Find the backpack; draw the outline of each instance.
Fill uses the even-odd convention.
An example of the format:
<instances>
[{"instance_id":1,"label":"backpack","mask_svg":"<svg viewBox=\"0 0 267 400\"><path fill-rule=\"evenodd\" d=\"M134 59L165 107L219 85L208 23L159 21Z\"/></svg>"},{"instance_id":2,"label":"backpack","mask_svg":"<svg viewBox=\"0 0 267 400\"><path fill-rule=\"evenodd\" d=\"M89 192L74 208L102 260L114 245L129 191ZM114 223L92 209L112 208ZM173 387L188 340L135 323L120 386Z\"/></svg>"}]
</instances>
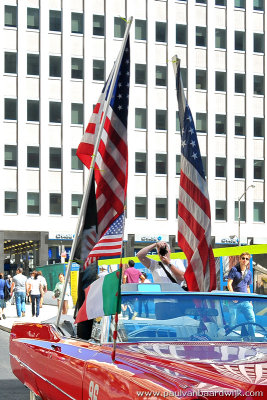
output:
<instances>
[{"instance_id":1,"label":"backpack","mask_svg":"<svg viewBox=\"0 0 267 400\"><path fill-rule=\"evenodd\" d=\"M10 300L11 296L10 295L10 291L7 285L6 281L5 280L4 291L4 300L6 301Z\"/></svg>"}]
</instances>

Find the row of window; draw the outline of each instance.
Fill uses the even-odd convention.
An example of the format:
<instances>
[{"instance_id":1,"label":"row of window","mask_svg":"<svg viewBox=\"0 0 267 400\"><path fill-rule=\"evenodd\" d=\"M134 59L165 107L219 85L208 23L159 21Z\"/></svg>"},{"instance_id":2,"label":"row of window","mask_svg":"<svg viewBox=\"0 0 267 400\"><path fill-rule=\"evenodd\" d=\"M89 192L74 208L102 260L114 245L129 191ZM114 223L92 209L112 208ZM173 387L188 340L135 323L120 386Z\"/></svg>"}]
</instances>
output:
<instances>
[{"instance_id":1,"label":"row of window","mask_svg":"<svg viewBox=\"0 0 267 400\"><path fill-rule=\"evenodd\" d=\"M27 192L27 214L40 214L40 196L39 192ZM50 215L62 215L62 193L49 193L49 211ZM5 191L5 213L17 214L18 210L18 203L17 192L13 191ZM155 208L156 218L163 219L168 219L168 198L156 198L156 210ZM147 197L135 197L135 218L147 218ZM218 221L227 221L227 202L222 200L217 200L215 203L215 219ZM253 202L253 218L254 222L264 222L265 217L264 208L264 202ZM71 194L71 215L79 215L83 194ZM240 202L240 221L246 221L246 206L245 202ZM238 221L238 201L235 201L235 221ZM176 219L178 216L178 208L179 204L178 199L176 199Z\"/></svg>"},{"instance_id":2,"label":"row of window","mask_svg":"<svg viewBox=\"0 0 267 400\"><path fill-rule=\"evenodd\" d=\"M49 27L50 31L61 32L62 26L61 11L55 10L49 10ZM71 12L71 33L83 34L84 30L83 13ZM92 28L94 36L105 36L105 15L93 15L93 24ZM5 26L12 27L17 27L17 6L5 6ZM31 8L27 8L27 29L39 29L39 9ZM135 40L147 40L147 27L146 20L135 19ZM167 22L155 21L155 32L156 42L167 42ZM126 20L120 17L114 17L114 38L123 38L126 26ZM176 43L179 44L187 45L187 25L180 24L176 24ZM207 43L207 34L206 27L196 26L196 46L206 47ZM218 48L226 48L226 30L222 29L215 29L215 46ZM241 31L235 31L235 50L245 50L245 32ZM264 53L264 34L258 34L254 33L254 51Z\"/></svg>"},{"instance_id":3,"label":"row of window","mask_svg":"<svg viewBox=\"0 0 267 400\"><path fill-rule=\"evenodd\" d=\"M17 167L18 163L17 145L5 145L4 163L6 167ZM38 146L27 146L27 168L40 168L40 152ZM57 147L49 147L49 168L54 169L62 169L62 149ZM147 174L147 153L141 152L135 152L135 173ZM160 153L155 155L156 170L156 174L161 174L166 175L168 172L168 159L166 153ZM227 162L226 158L220 157L216 157L215 162L215 176L226 178L227 174ZM264 160L253 160L254 174L254 179L259 179L263 180L265 177L264 170L265 172L265 164ZM246 178L246 166L245 159L235 159L235 178ZM83 165L76 155L76 149L71 149L71 170L83 170ZM176 175L180 175L181 156L176 154ZM206 173L206 157L202 157L204 170Z\"/></svg>"},{"instance_id":4,"label":"row of window","mask_svg":"<svg viewBox=\"0 0 267 400\"><path fill-rule=\"evenodd\" d=\"M39 192L27 192L27 214L40 214L40 196ZM5 213L17 214L18 210L18 203L17 192L11 191L5 191ZM62 215L62 195L57 193L49 193L49 211L50 215ZM71 201L71 215L79 215L80 210L83 196L82 194L72 194Z\"/></svg>"},{"instance_id":5,"label":"row of window","mask_svg":"<svg viewBox=\"0 0 267 400\"><path fill-rule=\"evenodd\" d=\"M40 151L39 146L27 146L27 168L40 168ZM18 163L18 158L17 145L5 145L5 153L4 160L5 166L10 167L17 167ZM49 168L54 169L62 169L62 149L55 147L49 147ZM76 155L77 149L71 149L71 170L83 170L83 165L79 159Z\"/></svg>"},{"instance_id":6,"label":"row of window","mask_svg":"<svg viewBox=\"0 0 267 400\"><path fill-rule=\"evenodd\" d=\"M61 78L62 74L62 69L61 56L49 56L49 76ZM27 54L27 74L31 76L39 76L39 54ZM17 52L5 52L5 73L17 74ZM83 79L83 58L71 58L71 77L74 79ZM135 84L147 85L147 64L135 64ZM167 66L155 65L155 85L166 87L167 85ZM93 60L93 80L98 81L104 81L105 77L105 64L104 60ZM227 86L227 73L222 71L215 71L215 91L226 92ZM200 69L196 69L196 89L201 90L207 90L207 70ZM263 75L253 75L253 93L256 95L264 95L264 84L265 80ZM245 94L246 90L246 75L243 73L235 73L235 93L241 93ZM183 68L181 70L184 88L187 88L187 69Z\"/></svg>"},{"instance_id":7,"label":"row of window","mask_svg":"<svg viewBox=\"0 0 267 400\"><path fill-rule=\"evenodd\" d=\"M183 45L188 45L188 25L182 24L176 24L176 44ZM227 49L227 33L226 29L215 28L215 48L220 49ZM234 50L239 51L246 51L246 31L234 31ZM196 40L195 44L199 47L207 47L207 28L202 26L196 26L195 40ZM264 53L264 49L265 37L264 33L253 33L253 51L256 53Z\"/></svg>"},{"instance_id":8,"label":"row of window","mask_svg":"<svg viewBox=\"0 0 267 400\"><path fill-rule=\"evenodd\" d=\"M4 116L5 120L17 121L17 99L9 98L4 98ZM39 100L27 100L27 122L39 122L40 118L39 111ZM61 101L49 101L49 123L61 123L62 119L61 112ZM157 110L155 112L155 130L167 131L168 127L168 110ZM83 125L83 103L71 103L71 124ZM147 108L135 108L135 128L145 130L147 129ZM227 133L227 118L225 114L215 114L215 134L226 135ZM246 121L245 116L235 116L234 134L238 136L246 136ZM202 133L207 133L207 113L196 113L195 122L197 132ZM254 137L265 137L265 131L264 118L254 117ZM180 131L179 115L177 110L176 112L176 132Z\"/></svg>"},{"instance_id":9,"label":"row of window","mask_svg":"<svg viewBox=\"0 0 267 400\"><path fill-rule=\"evenodd\" d=\"M264 0L253 0L253 10L258 11L264 11ZM234 0L234 7L237 8L242 9L246 9L246 0ZM220 6L227 6L227 0L215 0L215 5ZM207 0L196 0L196 3L207 4ZM230 3L232 6L232 1ZM247 0L250 1L252 0Z\"/></svg>"}]
</instances>

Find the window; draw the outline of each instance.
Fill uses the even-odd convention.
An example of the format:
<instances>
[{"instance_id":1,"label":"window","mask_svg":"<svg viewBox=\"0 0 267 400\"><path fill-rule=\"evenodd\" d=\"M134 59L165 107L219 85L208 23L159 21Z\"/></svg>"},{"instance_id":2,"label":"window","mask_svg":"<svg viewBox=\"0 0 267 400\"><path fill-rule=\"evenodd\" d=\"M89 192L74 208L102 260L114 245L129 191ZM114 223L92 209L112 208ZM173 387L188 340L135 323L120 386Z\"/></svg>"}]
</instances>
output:
<instances>
[{"instance_id":1,"label":"window","mask_svg":"<svg viewBox=\"0 0 267 400\"><path fill-rule=\"evenodd\" d=\"M235 31L235 50L241 51L245 51L245 32L241 31Z\"/></svg>"},{"instance_id":2,"label":"window","mask_svg":"<svg viewBox=\"0 0 267 400\"><path fill-rule=\"evenodd\" d=\"M17 167L17 146L15 145L5 145L5 166Z\"/></svg>"},{"instance_id":3,"label":"window","mask_svg":"<svg viewBox=\"0 0 267 400\"><path fill-rule=\"evenodd\" d=\"M79 215L81 207L82 200L83 196L82 194L72 194L72 204L71 215Z\"/></svg>"},{"instance_id":4,"label":"window","mask_svg":"<svg viewBox=\"0 0 267 400\"><path fill-rule=\"evenodd\" d=\"M147 153L136 152L135 155L135 173L147 173Z\"/></svg>"},{"instance_id":5,"label":"window","mask_svg":"<svg viewBox=\"0 0 267 400\"><path fill-rule=\"evenodd\" d=\"M141 84L146 85L147 81L147 68L146 64L135 64L135 83L137 84Z\"/></svg>"},{"instance_id":6,"label":"window","mask_svg":"<svg viewBox=\"0 0 267 400\"><path fill-rule=\"evenodd\" d=\"M51 193L50 194L50 214L55 215L61 215L62 211L61 196L61 194Z\"/></svg>"},{"instance_id":7,"label":"window","mask_svg":"<svg viewBox=\"0 0 267 400\"><path fill-rule=\"evenodd\" d=\"M235 0L234 3L234 7L236 8L240 8L245 9L246 7L246 0Z\"/></svg>"},{"instance_id":8,"label":"window","mask_svg":"<svg viewBox=\"0 0 267 400\"><path fill-rule=\"evenodd\" d=\"M167 26L166 22L156 22L156 42L166 42L167 40Z\"/></svg>"},{"instance_id":9,"label":"window","mask_svg":"<svg viewBox=\"0 0 267 400\"><path fill-rule=\"evenodd\" d=\"M5 26L10 27L17 27L17 6L13 6L5 5Z\"/></svg>"},{"instance_id":10,"label":"window","mask_svg":"<svg viewBox=\"0 0 267 400\"><path fill-rule=\"evenodd\" d=\"M81 58L72 58L71 61L71 78L74 79L83 79L83 59Z\"/></svg>"},{"instance_id":11,"label":"window","mask_svg":"<svg viewBox=\"0 0 267 400\"><path fill-rule=\"evenodd\" d=\"M39 206L40 208L39 193L29 192L28 192L27 195L27 213L30 214L38 214L40 213Z\"/></svg>"},{"instance_id":12,"label":"window","mask_svg":"<svg viewBox=\"0 0 267 400\"><path fill-rule=\"evenodd\" d=\"M126 21L120 17L114 17L114 37L117 38L123 38L126 28Z\"/></svg>"},{"instance_id":13,"label":"window","mask_svg":"<svg viewBox=\"0 0 267 400\"><path fill-rule=\"evenodd\" d=\"M71 124L75 124L82 125L83 123L83 104L76 103L72 103L71 106Z\"/></svg>"},{"instance_id":14,"label":"window","mask_svg":"<svg viewBox=\"0 0 267 400\"><path fill-rule=\"evenodd\" d=\"M176 44L187 45L187 25L177 24L176 25Z\"/></svg>"},{"instance_id":15,"label":"window","mask_svg":"<svg viewBox=\"0 0 267 400\"><path fill-rule=\"evenodd\" d=\"M49 72L49 76L52 77L61 77L61 56L50 56L49 59L50 63Z\"/></svg>"},{"instance_id":16,"label":"window","mask_svg":"<svg viewBox=\"0 0 267 400\"><path fill-rule=\"evenodd\" d=\"M254 179L259 179L263 180L265 176L264 172L265 168L265 164L264 160L254 160Z\"/></svg>"},{"instance_id":17,"label":"window","mask_svg":"<svg viewBox=\"0 0 267 400\"><path fill-rule=\"evenodd\" d=\"M226 30L224 29L215 29L215 48L224 49L226 49Z\"/></svg>"},{"instance_id":18,"label":"window","mask_svg":"<svg viewBox=\"0 0 267 400\"><path fill-rule=\"evenodd\" d=\"M215 71L215 90L218 91L222 92L226 92L226 72Z\"/></svg>"},{"instance_id":19,"label":"window","mask_svg":"<svg viewBox=\"0 0 267 400\"><path fill-rule=\"evenodd\" d=\"M245 178L246 173L245 166L245 159L235 159L235 178Z\"/></svg>"},{"instance_id":20,"label":"window","mask_svg":"<svg viewBox=\"0 0 267 400\"><path fill-rule=\"evenodd\" d=\"M156 174L167 174L167 154L156 154Z\"/></svg>"},{"instance_id":21,"label":"window","mask_svg":"<svg viewBox=\"0 0 267 400\"><path fill-rule=\"evenodd\" d=\"M50 147L49 150L49 168L54 169L61 169L61 148Z\"/></svg>"},{"instance_id":22,"label":"window","mask_svg":"<svg viewBox=\"0 0 267 400\"><path fill-rule=\"evenodd\" d=\"M37 146L28 146L27 149L27 167L30 168L39 168L39 147Z\"/></svg>"},{"instance_id":23,"label":"window","mask_svg":"<svg viewBox=\"0 0 267 400\"><path fill-rule=\"evenodd\" d=\"M237 74L236 72L235 77L235 93L245 93L246 88L245 81L245 74Z\"/></svg>"},{"instance_id":24,"label":"window","mask_svg":"<svg viewBox=\"0 0 267 400\"><path fill-rule=\"evenodd\" d=\"M201 27L197 26L196 29L196 46L205 47L207 46L206 33L206 27Z\"/></svg>"},{"instance_id":25,"label":"window","mask_svg":"<svg viewBox=\"0 0 267 400\"><path fill-rule=\"evenodd\" d=\"M30 75L39 75L39 54L27 54L27 74Z\"/></svg>"},{"instance_id":26,"label":"window","mask_svg":"<svg viewBox=\"0 0 267 400\"><path fill-rule=\"evenodd\" d=\"M222 158L216 157L216 177L226 177L226 158Z\"/></svg>"},{"instance_id":27,"label":"window","mask_svg":"<svg viewBox=\"0 0 267 400\"><path fill-rule=\"evenodd\" d=\"M265 135L265 131L264 118L254 118L254 137L264 137Z\"/></svg>"},{"instance_id":28,"label":"window","mask_svg":"<svg viewBox=\"0 0 267 400\"><path fill-rule=\"evenodd\" d=\"M4 101L5 107L4 114L4 118L7 120L17 120L17 99L15 99L5 98Z\"/></svg>"},{"instance_id":29,"label":"window","mask_svg":"<svg viewBox=\"0 0 267 400\"><path fill-rule=\"evenodd\" d=\"M147 24L146 20L143 20L135 19L135 39L138 40L146 40L147 38Z\"/></svg>"},{"instance_id":30,"label":"window","mask_svg":"<svg viewBox=\"0 0 267 400\"><path fill-rule=\"evenodd\" d=\"M147 125L147 122L146 109L140 108L135 108L135 128L138 129L146 129Z\"/></svg>"},{"instance_id":31,"label":"window","mask_svg":"<svg viewBox=\"0 0 267 400\"><path fill-rule=\"evenodd\" d=\"M226 6L226 1L228 0L215 0L215 5L220 6Z\"/></svg>"},{"instance_id":32,"label":"window","mask_svg":"<svg viewBox=\"0 0 267 400\"><path fill-rule=\"evenodd\" d=\"M264 44L265 46L264 34L259 33L255 33L253 34L254 40L254 44L253 51L257 53L264 53Z\"/></svg>"},{"instance_id":33,"label":"window","mask_svg":"<svg viewBox=\"0 0 267 400\"><path fill-rule=\"evenodd\" d=\"M167 218L168 211L167 208L167 198L156 198L156 218Z\"/></svg>"},{"instance_id":34,"label":"window","mask_svg":"<svg viewBox=\"0 0 267 400\"><path fill-rule=\"evenodd\" d=\"M240 221L246 222L246 203L245 201L241 201L239 202L240 206ZM235 221L238 221L239 219L238 201L235 201Z\"/></svg>"},{"instance_id":35,"label":"window","mask_svg":"<svg viewBox=\"0 0 267 400\"><path fill-rule=\"evenodd\" d=\"M216 114L215 118L216 124L216 134L226 134L227 132L226 119L226 115Z\"/></svg>"},{"instance_id":36,"label":"window","mask_svg":"<svg viewBox=\"0 0 267 400\"><path fill-rule=\"evenodd\" d=\"M265 213L264 202L254 202L253 205L253 217L254 215L253 221L256 222L264 222L265 218Z\"/></svg>"},{"instance_id":37,"label":"window","mask_svg":"<svg viewBox=\"0 0 267 400\"><path fill-rule=\"evenodd\" d=\"M199 4L207 4L207 0L196 0L196 3Z\"/></svg>"},{"instance_id":38,"label":"window","mask_svg":"<svg viewBox=\"0 0 267 400\"><path fill-rule=\"evenodd\" d=\"M202 133L206 133L207 131L207 117L206 113L196 113L196 131Z\"/></svg>"},{"instance_id":39,"label":"window","mask_svg":"<svg viewBox=\"0 0 267 400\"><path fill-rule=\"evenodd\" d=\"M224 200L216 200L215 205L215 219L218 220L225 221L227 220L227 216L226 201Z\"/></svg>"},{"instance_id":40,"label":"window","mask_svg":"<svg viewBox=\"0 0 267 400\"><path fill-rule=\"evenodd\" d=\"M196 70L196 89L205 90L207 89L207 77L206 70Z\"/></svg>"},{"instance_id":41,"label":"window","mask_svg":"<svg viewBox=\"0 0 267 400\"><path fill-rule=\"evenodd\" d=\"M186 88L187 88L187 68L182 68L180 69L181 73L181 76L183 84L183 87Z\"/></svg>"},{"instance_id":42,"label":"window","mask_svg":"<svg viewBox=\"0 0 267 400\"><path fill-rule=\"evenodd\" d=\"M61 123L61 102L56 102L50 101L49 104L49 122L52 123Z\"/></svg>"},{"instance_id":43,"label":"window","mask_svg":"<svg viewBox=\"0 0 267 400\"><path fill-rule=\"evenodd\" d=\"M207 175L207 156L201 156L202 166L203 164L203 171L206 178Z\"/></svg>"},{"instance_id":44,"label":"window","mask_svg":"<svg viewBox=\"0 0 267 400\"><path fill-rule=\"evenodd\" d=\"M93 80L102 81L104 81L104 72L105 74L104 67L104 61L102 60L93 60Z\"/></svg>"},{"instance_id":45,"label":"window","mask_svg":"<svg viewBox=\"0 0 267 400\"><path fill-rule=\"evenodd\" d=\"M5 52L5 67L4 72L7 73L17 74L17 53L13 52Z\"/></svg>"},{"instance_id":46,"label":"window","mask_svg":"<svg viewBox=\"0 0 267 400\"><path fill-rule=\"evenodd\" d=\"M167 130L167 110L156 110L156 130Z\"/></svg>"},{"instance_id":47,"label":"window","mask_svg":"<svg viewBox=\"0 0 267 400\"><path fill-rule=\"evenodd\" d=\"M78 158L76 154L77 150L78 149L71 149L71 169L74 170L83 170L83 165L79 158Z\"/></svg>"},{"instance_id":48,"label":"window","mask_svg":"<svg viewBox=\"0 0 267 400\"><path fill-rule=\"evenodd\" d=\"M51 10L49 12L49 27L50 31L62 32L61 31L61 11Z\"/></svg>"},{"instance_id":49,"label":"window","mask_svg":"<svg viewBox=\"0 0 267 400\"><path fill-rule=\"evenodd\" d=\"M83 14L81 13L72 12L71 15L71 31L72 33L83 34Z\"/></svg>"},{"instance_id":50,"label":"window","mask_svg":"<svg viewBox=\"0 0 267 400\"><path fill-rule=\"evenodd\" d=\"M181 155L176 155L176 175L180 175L181 167Z\"/></svg>"},{"instance_id":51,"label":"window","mask_svg":"<svg viewBox=\"0 0 267 400\"><path fill-rule=\"evenodd\" d=\"M135 197L135 217L138 218L147 218L147 198L145 197Z\"/></svg>"},{"instance_id":52,"label":"window","mask_svg":"<svg viewBox=\"0 0 267 400\"><path fill-rule=\"evenodd\" d=\"M244 116L235 116L235 135L240 136L245 136L246 134L246 121Z\"/></svg>"},{"instance_id":53,"label":"window","mask_svg":"<svg viewBox=\"0 0 267 400\"><path fill-rule=\"evenodd\" d=\"M5 194L5 213L13 213L13 214L17 213L17 192L12 192L6 191Z\"/></svg>"},{"instance_id":54,"label":"window","mask_svg":"<svg viewBox=\"0 0 267 400\"><path fill-rule=\"evenodd\" d=\"M156 65L156 86L167 86L167 67L165 66L160 66Z\"/></svg>"},{"instance_id":55,"label":"window","mask_svg":"<svg viewBox=\"0 0 267 400\"><path fill-rule=\"evenodd\" d=\"M35 29L39 30L39 9L37 8L32 8L28 7L27 10L27 28L30 29Z\"/></svg>"},{"instance_id":56,"label":"window","mask_svg":"<svg viewBox=\"0 0 267 400\"><path fill-rule=\"evenodd\" d=\"M254 94L257 95L264 95L264 76L258 75L254 75Z\"/></svg>"},{"instance_id":57,"label":"window","mask_svg":"<svg viewBox=\"0 0 267 400\"><path fill-rule=\"evenodd\" d=\"M98 36L104 36L105 34L105 19L104 15L93 15L93 35Z\"/></svg>"},{"instance_id":58,"label":"window","mask_svg":"<svg viewBox=\"0 0 267 400\"><path fill-rule=\"evenodd\" d=\"M264 0L253 0L253 9L256 11L264 11Z\"/></svg>"},{"instance_id":59,"label":"window","mask_svg":"<svg viewBox=\"0 0 267 400\"><path fill-rule=\"evenodd\" d=\"M30 121L39 122L39 100L27 100L27 121Z\"/></svg>"},{"instance_id":60,"label":"window","mask_svg":"<svg viewBox=\"0 0 267 400\"><path fill-rule=\"evenodd\" d=\"M180 124L179 111L176 111L176 132L180 132Z\"/></svg>"}]
</instances>

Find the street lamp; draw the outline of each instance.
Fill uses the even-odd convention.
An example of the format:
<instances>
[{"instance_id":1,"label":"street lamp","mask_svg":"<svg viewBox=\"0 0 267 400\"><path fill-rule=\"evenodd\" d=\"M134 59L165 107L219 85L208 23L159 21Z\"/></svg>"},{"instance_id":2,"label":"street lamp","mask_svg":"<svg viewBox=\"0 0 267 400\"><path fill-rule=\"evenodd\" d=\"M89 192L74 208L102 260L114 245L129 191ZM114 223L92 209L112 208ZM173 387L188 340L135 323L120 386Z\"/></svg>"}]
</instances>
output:
<instances>
[{"instance_id":1,"label":"street lamp","mask_svg":"<svg viewBox=\"0 0 267 400\"><path fill-rule=\"evenodd\" d=\"M249 188L255 188L255 185L251 184L253 185L248 186L245 191L238 199L238 246L240 246L240 218L241 220L240 211L240 202L243 196L245 195Z\"/></svg>"}]
</instances>

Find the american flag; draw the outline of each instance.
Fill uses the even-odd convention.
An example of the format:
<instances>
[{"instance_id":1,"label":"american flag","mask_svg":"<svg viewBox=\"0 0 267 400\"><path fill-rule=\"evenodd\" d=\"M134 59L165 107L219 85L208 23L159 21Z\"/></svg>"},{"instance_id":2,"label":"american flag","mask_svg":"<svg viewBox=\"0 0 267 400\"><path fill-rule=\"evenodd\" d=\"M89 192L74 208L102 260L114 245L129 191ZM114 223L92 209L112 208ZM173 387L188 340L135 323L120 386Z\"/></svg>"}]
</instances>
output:
<instances>
[{"instance_id":1,"label":"american flag","mask_svg":"<svg viewBox=\"0 0 267 400\"><path fill-rule=\"evenodd\" d=\"M176 81L180 123L181 127L181 169L179 193L178 218L178 244L184 252L188 261L188 266L185 273L185 280L190 291L210 291L216 289L216 275L215 262L211 245L211 223L210 206L207 182L206 181L194 123L191 112L184 95L179 62L177 69Z\"/></svg>"},{"instance_id":2,"label":"american flag","mask_svg":"<svg viewBox=\"0 0 267 400\"><path fill-rule=\"evenodd\" d=\"M122 247L123 232L124 218L124 214L122 214L114 221L98 242L90 253L90 257L94 257L113 256L117 256L121 255Z\"/></svg>"},{"instance_id":3,"label":"american flag","mask_svg":"<svg viewBox=\"0 0 267 400\"><path fill-rule=\"evenodd\" d=\"M128 37L119 69L116 79L112 97L107 112L97 154L94 154L94 148L99 127L103 116L103 112L109 93L112 79L114 75L115 65L114 66L95 107L91 118L77 151L77 157L90 169L92 157L96 157L94 175L95 179L93 185L96 185L96 210L97 216L96 231L96 244L98 244L102 237L117 218L123 214L126 194L127 182L128 159L127 132L128 104L129 100L130 56L129 37ZM84 266L87 267L90 263L90 259L94 253L94 246L89 253ZM92 233L87 244L89 247L92 239ZM110 248L110 256L113 249Z\"/></svg>"}]
</instances>

